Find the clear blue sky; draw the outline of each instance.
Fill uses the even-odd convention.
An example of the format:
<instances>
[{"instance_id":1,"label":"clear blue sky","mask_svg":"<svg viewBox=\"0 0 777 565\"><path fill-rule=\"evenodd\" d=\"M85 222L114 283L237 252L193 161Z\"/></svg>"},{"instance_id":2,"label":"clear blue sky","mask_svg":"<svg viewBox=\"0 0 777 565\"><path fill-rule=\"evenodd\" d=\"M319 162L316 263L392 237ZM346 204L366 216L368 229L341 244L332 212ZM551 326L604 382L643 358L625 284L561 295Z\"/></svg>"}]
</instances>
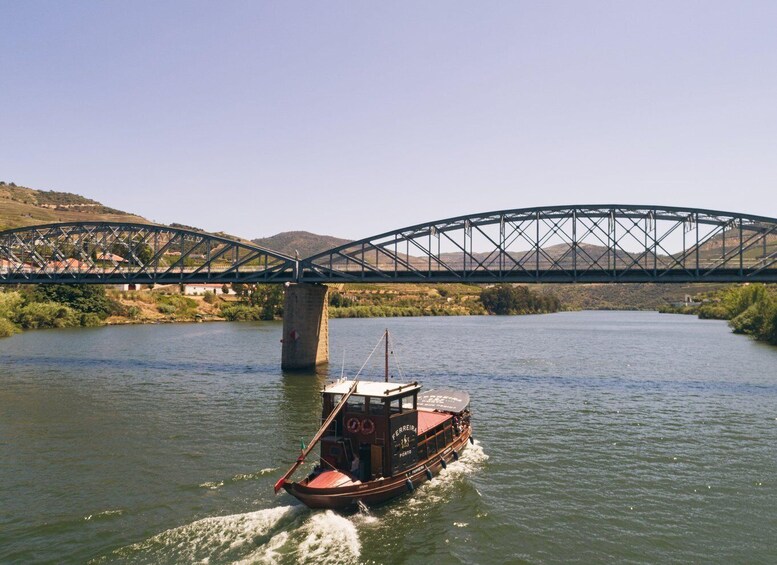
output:
<instances>
[{"instance_id":1,"label":"clear blue sky","mask_svg":"<svg viewBox=\"0 0 777 565\"><path fill-rule=\"evenodd\" d=\"M75 192L162 223L178 222L253 238L296 228L354 239L415 223L473 212L538 205L620 203L696 206L777 217L777 2L650 1L608 2L274 2L46 1L0 0L0 179L36 188Z\"/></svg>"}]
</instances>

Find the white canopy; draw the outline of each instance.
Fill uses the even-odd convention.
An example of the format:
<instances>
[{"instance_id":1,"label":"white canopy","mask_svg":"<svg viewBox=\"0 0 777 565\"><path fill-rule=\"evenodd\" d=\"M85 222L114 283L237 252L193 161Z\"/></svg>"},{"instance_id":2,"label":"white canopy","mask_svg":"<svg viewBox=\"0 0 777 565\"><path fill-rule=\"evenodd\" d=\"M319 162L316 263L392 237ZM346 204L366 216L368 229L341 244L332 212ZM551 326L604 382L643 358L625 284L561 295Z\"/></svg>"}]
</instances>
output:
<instances>
[{"instance_id":1,"label":"white canopy","mask_svg":"<svg viewBox=\"0 0 777 565\"><path fill-rule=\"evenodd\" d=\"M355 396L366 396L382 398L386 398L404 395L411 391L415 391L420 390L421 386L416 382L406 383L363 381L360 380L353 394ZM325 388L322 392L333 394L344 394L349 390L354 382L346 380L329 384Z\"/></svg>"}]
</instances>

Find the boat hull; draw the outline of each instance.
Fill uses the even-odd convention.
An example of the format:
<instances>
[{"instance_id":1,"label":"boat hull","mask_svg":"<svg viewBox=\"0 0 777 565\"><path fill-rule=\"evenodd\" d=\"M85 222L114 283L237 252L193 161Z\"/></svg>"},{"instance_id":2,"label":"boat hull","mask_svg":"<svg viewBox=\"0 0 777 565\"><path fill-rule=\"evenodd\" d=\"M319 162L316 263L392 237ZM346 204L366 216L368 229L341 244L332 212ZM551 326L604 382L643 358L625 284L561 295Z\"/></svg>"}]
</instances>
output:
<instances>
[{"instance_id":1,"label":"boat hull","mask_svg":"<svg viewBox=\"0 0 777 565\"><path fill-rule=\"evenodd\" d=\"M429 480L429 476L435 476L441 472L445 465L454 461L467 445L471 435L471 428L467 427L444 449L423 461L407 472L397 476L379 479L342 487L326 488L313 488L305 485L305 481L297 483L287 482L283 484L283 488L310 508L333 509L344 510L354 508L360 503L370 506L380 504L407 493Z\"/></svg>"}]
</instances>

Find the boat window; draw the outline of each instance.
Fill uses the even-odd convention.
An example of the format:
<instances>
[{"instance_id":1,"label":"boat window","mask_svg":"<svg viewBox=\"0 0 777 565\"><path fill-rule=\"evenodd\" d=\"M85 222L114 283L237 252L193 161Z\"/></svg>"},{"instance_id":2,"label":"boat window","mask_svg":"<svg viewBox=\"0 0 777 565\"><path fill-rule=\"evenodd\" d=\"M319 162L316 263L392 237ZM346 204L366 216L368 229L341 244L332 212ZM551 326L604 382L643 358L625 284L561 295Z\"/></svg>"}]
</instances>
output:
<instances>
[{"instance_id":1,"label":"boat window","mask_svg":"<svg viewBox=\"0 0 777 565\"><path fill-rule=\"evenodd\" d=\"M401 400L398 398L391 400L390 407L390 413L394 414L397 413L401 413Z\"/></svg>"},{"instance_id":2,"label":"boat window","mask_svg":"<svg viewBox=\"0 0 777 565\"><path fill-rule=\"evenodd\" d=\"M333 407L337 405L338 405L342 398L342 394L333 394L329 395L331 399Z\"/></svg>"},{"instance_id":3,"label":"boat window","mask_svg":"<svg viewBox=\"0 0 777 565\"><path fill-rule=\"evenodd\" d=\"M402 406L403 412L405 411L409 411L413 409L414 409L414 395L410 395L402 398Z\"/></svg>"},{"instance_id":4,"label":"boat window","mask_svg":"<svg viewBox=\"0 0 777 565\"><path fill-rule=\"evenodd\" d=\"M382 398L369 397L368 402L368 410L370 414L376 415L380 415L384 414L384 402Z\"/></svg>"},{"instance_id":5,"label":"boat window","mask_svg":"<svg viewBox=\"0 0 777 565\"><path fill-rule=\"evenodd\" d=\"M364 412L365 406L365 397L361 396L352 396L347 400L345 410L352 413L357 412L359 413Z\"/></svg>"}]
</instances>

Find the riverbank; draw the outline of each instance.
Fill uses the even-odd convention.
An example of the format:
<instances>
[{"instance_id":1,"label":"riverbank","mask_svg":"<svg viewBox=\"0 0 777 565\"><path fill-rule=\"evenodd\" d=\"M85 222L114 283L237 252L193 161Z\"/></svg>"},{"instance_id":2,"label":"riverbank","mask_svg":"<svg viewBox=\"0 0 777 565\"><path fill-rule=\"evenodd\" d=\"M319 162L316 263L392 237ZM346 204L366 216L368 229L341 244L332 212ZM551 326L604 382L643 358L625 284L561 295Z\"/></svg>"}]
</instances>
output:
<instances>
[{"instance_id":1,"label":"riverbank","mask_svg":"<svg viewBox=\"0 0 777 565\"><path fill-rule=\"evenodd\" d=\"M777 288L761 285L537 285L533 286L454 284L423 285L415 284L329 284L329 318L357 318L485 315L490 313L505 314L523 314L586 310L648 310L698 315L702 317L731 320L732 329L771 343L776 343L774 313L777 308ZM282 318L283 292L281 285L233 285L227 294L208 292L200 295L184 296L176 285L163 288L125 291L97 286L71 285L39 285L0 291L0 337L6 337L27 329L111 325L193 322L270 320ZM685 305L689 297L692 306L673 306L669 301Z\"/></svg>"},{"instance_id":2,"label":"riverbank","mask_svg":"<svg viewBox=\"0 0 777 565\"><path fill-rule=\"evenodd\" d=\"M214 300L215 296L184 297L172 289L122 292L98 286L80 285L41 285L35 287L29 286L0 292L0 337L7 337L25 330L50 328L89 327L112 325L227 320L221 301Z\"/></svg>"},{"instance_id":3,"label":"riverbank","mask_svg":"<svg viewBox=\"0 0 777 565\"><path fill-rule=\"evenodd\" d=\"M677 313L697 316L701 319L712 319L727 320L733 332L752 336L757 340L777 345L777 285L749 284L750 285L734 286L718 291L699 294L692 297L690 304L679 306L668 306L658 310L663 313Z\"/></svg>"},{"instance_id":4,"label":"riverbank","mask_svg":"<svg viewBox=\"0 0 777 565\"><path fill-rule=\"evenodd\" d=\"M86 285L41 285L24 287L0 292L0 337L6 337L27 329L136 324L220 321L245 321L283 319L283 288L278 285L233 285L224 292L185 296L177 286L153 289L126 291ZM461 316L493 314L525 314L555 312L564 307L549 289L535 290L523 286L499 285L489 287L462 284L426 285L399 284L389 285L341 284L329 286L329 318L417 317L428 316Z\"/></svg>"}]
</instances>

